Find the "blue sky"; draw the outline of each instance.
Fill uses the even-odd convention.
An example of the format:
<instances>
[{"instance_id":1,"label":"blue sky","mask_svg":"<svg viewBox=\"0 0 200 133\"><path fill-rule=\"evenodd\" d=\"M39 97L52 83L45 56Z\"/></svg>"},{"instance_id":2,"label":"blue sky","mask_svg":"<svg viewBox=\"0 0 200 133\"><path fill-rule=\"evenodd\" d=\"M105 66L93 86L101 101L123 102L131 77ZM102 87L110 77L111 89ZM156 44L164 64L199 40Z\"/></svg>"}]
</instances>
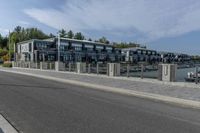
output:
<instances>
[{"instance_id":1,"label":"blue sky","mask_svg":"<svg viewBox=\"0 0 200 133\"><path fill-rule=\"evenodd\" d=\"M16 26L20 25L24 27L37 27L43 30L47 33L56 33L59 29L63 28L67 30L79 31L83 32L86 37L90 37L94 39L99 38L102 36L106 36L110 41L131 41L141 43L147 45L148 48L164 51L168 51L181 52L200 55L200 0L19 0L1 0L0 7L1 16L0 23L0 33L5 35Z\"/></svg>"}]
</instances>

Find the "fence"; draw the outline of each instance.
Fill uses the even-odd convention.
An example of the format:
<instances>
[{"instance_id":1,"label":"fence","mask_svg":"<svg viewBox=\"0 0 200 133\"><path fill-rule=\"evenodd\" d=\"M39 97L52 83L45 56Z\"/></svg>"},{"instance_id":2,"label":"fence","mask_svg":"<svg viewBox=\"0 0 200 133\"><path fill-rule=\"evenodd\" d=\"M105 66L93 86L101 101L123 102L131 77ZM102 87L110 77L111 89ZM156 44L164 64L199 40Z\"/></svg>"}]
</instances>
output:
<instances>
[{"instance_id":1,"label":"fence","mask_svg":"<svg viewBox=\"0 0 200 133\"><path fill-rule=\"evenodd\" d=\"M137 77L143 79L143 78L147 78L160 79L159 66L158 64L151 65L143 63L139 64L124 63L120 63L120 76L125 77ZM78 71L79 68L80 70L80 65L77 69L77 63L66 63L60 62L57 67L59 67L58 70L61 71L75 72L102 75L109 75L109 64L103 63L93 63L89 64L83 63L83 66L81 66L82 71ZM174 72L176 77L176 81L185 82L185 81L190 82L194 82L198 83L200 80L200 73L198 69L199 66L197 66L197 68L192 67L184 68L179 67L179 69L178 69ZM38 63L34 62L13 62L13 66L15 67L28 68L36 69L49 70L56 70L56 63L54 62L42 62ZM193 75L189 75L188 72L193 72Z\"/></svg>"}]
</instances>

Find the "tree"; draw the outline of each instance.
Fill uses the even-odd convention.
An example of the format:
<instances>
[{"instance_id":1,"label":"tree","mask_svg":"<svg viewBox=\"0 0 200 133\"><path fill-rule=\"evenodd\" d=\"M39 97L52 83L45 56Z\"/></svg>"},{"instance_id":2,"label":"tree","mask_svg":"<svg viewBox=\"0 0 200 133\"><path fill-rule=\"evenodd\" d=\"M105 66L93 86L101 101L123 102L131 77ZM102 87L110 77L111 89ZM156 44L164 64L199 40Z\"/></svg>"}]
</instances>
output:
<instances>
[{"instance_id":1,"label":"tree","mask_svg":"<svg viewBox=\"0 0 200 133\"><path fill-rule=\"evenodd\" d=\"M15 26L14 32L20 33L22 29L22 27L21 26L17 26L16 28Z\"/></svg>"},{"instance_id":2,"label":"tree","mask_svg":"<svg viewBox=\"0 0 200 133\"><path fill-rule=\"evenodd\" d=\"M90 39L89 37L88 41L92 41L91 37Z\"/></svg>"},{"instance_id":3,"label":"tree","mask_svg":"<svg viewBox=\"0 0 200 133\"><path fill-rule=\"evenodd\" d=\"M67 34L66 30L62 29L58 32L61 38L62 37L66 37L67 35Z\"/></svg>"},{"instance_id":4,"label":"tree","mask_svg":"<svg viewBox=\"0 0 200 133\"><path fill-rule=\"evenodd\" d=\"M100 44L101 43L108 44L110 43L107 39L106 37L103 37L99 39Z\"/></svg>"},{"instance_id":5,"label":"tree","mask_svg":"<svg viewBox=\"0 0 200 133\"><path fill-rule=\"evenodd\" d=\"M75 34L74 39L80 40L84 40L86 38L81 34L83 33L79 32Z\"/></svg>"},{"instance_id":6,"label":"tree","mask_svg":"<svg viewBox=\"0 0 200 133\"><path fill-rule=\"evenodd\" d=\"M67 38L73 39L74 35L74 34L71 29L67 34Z\"/></svg>"},{"instance_id":7,"label":"tree","mask_svg":"<svg viewBox=\"0 0 200 133\"><path fill-rule=\"evenodd\" d=\"M51 32L49 35L50 38L54 38L55 36L55 34L54 36Z\"/></svg>"},{"instance_id":8,"label":"tree","mask_svg":"<svg viewBox=\"0 0 200 133\"><path fill-rule=\"evenodd\" d=\"M14 31L10 33L9 37L4 39L3 44L6 45L7 48L11 54L11 57L14 51L14 44L17 44L19 42L32 39L46 39L50 37L44 33L40 30L36 28L23 28L19 26L17 26L14 30ZM7 38L10 38L10 44L9 41L8 42L9 39ZM0 43L1 45L1 41Z\"/></svg>"},{"instance_id":9,"label":"tree","mask_svg":"<svg viewBox=\"0 0 200 133\"><path fill-rule=\"evenodd\" d=\"M7 37L3 37L0 33L0 48L3 48L1 49L6 48L7 48L8 37L7 39Z\"/></svg>"}]
</instances>

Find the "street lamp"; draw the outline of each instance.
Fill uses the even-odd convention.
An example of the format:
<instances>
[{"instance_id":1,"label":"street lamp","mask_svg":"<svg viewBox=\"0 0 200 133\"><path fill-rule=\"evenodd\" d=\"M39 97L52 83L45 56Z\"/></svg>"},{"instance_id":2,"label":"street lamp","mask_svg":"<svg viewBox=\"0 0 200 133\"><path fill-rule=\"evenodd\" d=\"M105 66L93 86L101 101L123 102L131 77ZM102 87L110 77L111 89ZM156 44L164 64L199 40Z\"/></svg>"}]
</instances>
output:
<instances>
[{"instance_id":1,"label":"street lamp","mask_svg":"<svg viewBox=\"0 0 200 133\"><path fill-rule=\"evenodd\" d=\"M9 41L8 39L9 43L8 41L9 53L9 61L11 61L11 50L10 41L11 43L10 38L10 30L9 33Z\"/></svg>"},{"instance_id":2,"label":"street lamp","mask_svg":"<svg viewBox=\"0 0 200 133\"><path fill-rule=\"evenodd\" d=\"M60 34L58 34L58 65L60 61Z\"/></svg>"},{"instance_id":3,"label":"street lamp","mask_svg":"<svg viewBox=\"0 0 200 133\"><path fill-rule=\"evenodd\" d=\"M58 45L57 43L58 47L57 45L58 52L58 56L57 65L57 69L55 70L59 71L60 59L60 34L58 32Z\"/></svg>"}]
</instances>

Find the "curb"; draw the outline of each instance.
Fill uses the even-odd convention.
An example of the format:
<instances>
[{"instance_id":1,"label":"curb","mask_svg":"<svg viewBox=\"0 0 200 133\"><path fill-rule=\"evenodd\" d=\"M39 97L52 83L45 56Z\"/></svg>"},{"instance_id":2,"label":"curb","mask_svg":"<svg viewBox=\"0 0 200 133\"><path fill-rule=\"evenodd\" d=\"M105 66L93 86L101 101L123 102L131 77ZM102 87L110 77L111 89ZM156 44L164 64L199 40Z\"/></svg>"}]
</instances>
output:
<instances>
[{"instance_id":1,"label":"curb","mask_svg":"<svg viewBox=\"0 0 200 133\"><path fill-rule=\"evenodd\" d=\"M161 95L157 94L142 92L125 89L121 88L117 88L100 85L92 84L87 83L73 80L70 80L58 78L47 76L35 74L33 74L22 72L17 72L6 70L4 70L0 69L0 71L12 73L24 75L40 78L45 79L51 80L59 82L71 84L81 86L88 87L92 89L95 89L103 91L117 93L126 95L133 96L141 98L154 100L161 101L167 103L175 104L176 105L180 105L184 107L188 107L198 109L200 109L200 102L191 100L189 100L178 98L166 96Z\"/></svg>"},{"instance_id":2,"label":"curb","mask_svg":"<svg viewBox=\"0 0 200 133\"><path fill-rule=\"evenodd\" d=\"M0 114L0 132L5 133L18 133L12 125Z\"/></svg>"}]
</instances>

